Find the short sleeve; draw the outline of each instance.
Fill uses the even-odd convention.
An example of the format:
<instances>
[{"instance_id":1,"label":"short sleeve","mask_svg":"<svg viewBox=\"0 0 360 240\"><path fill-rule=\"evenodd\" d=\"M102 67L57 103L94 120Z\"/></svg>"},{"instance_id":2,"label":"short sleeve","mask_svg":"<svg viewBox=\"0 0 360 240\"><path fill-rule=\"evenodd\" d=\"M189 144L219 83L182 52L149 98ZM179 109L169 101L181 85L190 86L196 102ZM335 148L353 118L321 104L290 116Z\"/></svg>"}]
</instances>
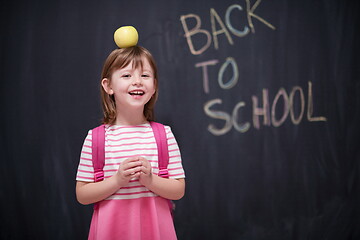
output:
<instances>
[{"instance_id":1,"label":"short sleeve","mask_svg":"<svg viewBox=\"0 0 360 240\"><path fill-rule=\"evenodd\" d=\"M185 172L182 165L182 160L180 150L174 135L171 130L170 126L165 126L165 129L167 137L169 154L169 162L168 166L169 178L176 179L185 178Z\"/></svg>"},{"instance_id":2,"label":"short sleeve","mask_svg":"<svg viewBox=\"0 0 360 240\"><path fill-rule=\"evenodd\" d=\"M92 130L89 130L89 131L84 141L81 152L80 157L80 161L78 167L76 178L77 181L90 182L94 182L94 170L92 162L92 147L91 149L92 143Z\"/></svg>"}]
</instances>

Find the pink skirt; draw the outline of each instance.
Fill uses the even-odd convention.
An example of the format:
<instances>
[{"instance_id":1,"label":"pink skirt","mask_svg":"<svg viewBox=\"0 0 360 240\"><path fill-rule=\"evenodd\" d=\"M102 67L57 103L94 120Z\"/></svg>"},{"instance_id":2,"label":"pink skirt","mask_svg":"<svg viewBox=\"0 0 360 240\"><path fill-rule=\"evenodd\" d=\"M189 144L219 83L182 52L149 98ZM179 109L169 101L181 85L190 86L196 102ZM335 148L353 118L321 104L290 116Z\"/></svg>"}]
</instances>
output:
<instances>
[{"instance_id":1,"label":"pink skirt","mask_svg":"<svg viewBox=\"0 0 360 240\"><path fill-rule=\"evenodd\" d=\"M95 205L89 233L89 240L109 240L113 239L130 240L175 240L177 239L169 205L167 200L161 197L144 197L136 199L106 200L100 202Z\"/></svg>"}]
</instances>

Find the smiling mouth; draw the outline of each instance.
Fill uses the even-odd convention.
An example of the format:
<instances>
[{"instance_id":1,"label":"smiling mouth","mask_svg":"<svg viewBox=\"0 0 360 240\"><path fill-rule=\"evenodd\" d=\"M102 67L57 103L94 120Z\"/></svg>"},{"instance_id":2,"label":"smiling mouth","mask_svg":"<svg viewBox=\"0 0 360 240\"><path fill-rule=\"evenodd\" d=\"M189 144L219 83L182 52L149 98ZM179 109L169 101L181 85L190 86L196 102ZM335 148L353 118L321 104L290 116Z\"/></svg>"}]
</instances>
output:
<instances>
[{"instance_id":1,"label":"smiling mouth","mask_svg":"<svg viewBox=\"0 0 360 240\"><path fill-rule=\"evenodd\" d=\"M145 94L145 92L144 91L140 91L136 90L138 91L132 91L128 93L132 96L141 96Z\"/></svg>"}]
</instances>

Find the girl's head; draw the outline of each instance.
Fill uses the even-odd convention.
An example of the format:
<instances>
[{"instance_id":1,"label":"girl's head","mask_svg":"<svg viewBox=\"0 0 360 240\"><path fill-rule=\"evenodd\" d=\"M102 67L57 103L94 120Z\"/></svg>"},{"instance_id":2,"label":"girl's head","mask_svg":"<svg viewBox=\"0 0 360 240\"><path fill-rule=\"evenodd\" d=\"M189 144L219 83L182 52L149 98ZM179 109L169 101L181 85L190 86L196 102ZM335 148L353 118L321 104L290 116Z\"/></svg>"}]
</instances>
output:
<instances>
[{"instance_id":1,"label":"girl's head","mask_svg":"<svg viewBox=\"0 0 360 240\"><path fill-rule=\"evenodd\" d=\"M158 82L157 69L155 61L150 52L146 49L142 47L136 46L127 48L117 49L110 53L104 64L101 77L101 82L106 78L111 86L112 76L115 71L127 67L131 63L133 68L143 68L144 63L144 59L146 59L153 71L154 85L155 92L152 96L150 100L145 104L143 112L145 118L149 121L154 121L154 106L157 99L158 93ZM117 115L115 98L113 94L108 94L100 83L100 88L101 94L103 111L104 115L103 122L105 124L114 124L116 120Z\"/></svg>"}]
</instances>

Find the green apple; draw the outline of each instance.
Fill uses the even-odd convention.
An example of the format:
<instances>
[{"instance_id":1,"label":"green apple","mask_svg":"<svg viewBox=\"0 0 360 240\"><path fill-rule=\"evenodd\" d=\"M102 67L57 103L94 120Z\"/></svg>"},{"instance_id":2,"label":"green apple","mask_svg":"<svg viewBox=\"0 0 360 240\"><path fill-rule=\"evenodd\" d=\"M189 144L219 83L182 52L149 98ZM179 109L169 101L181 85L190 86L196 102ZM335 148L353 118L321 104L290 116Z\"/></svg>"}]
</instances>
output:
<instances>
[{"instance_id":1,"label":"green apple","mask_svg":"<svg viewBox=\"0 0 360 240\"><path fill-rule=\"evenodd\" d=\"M114 40L116 44L119 48L125 48L137 45L138 39L138 33L136 29L132 26L124 26L117 29L114 34Z\"/></svg>"}]
</instances>

